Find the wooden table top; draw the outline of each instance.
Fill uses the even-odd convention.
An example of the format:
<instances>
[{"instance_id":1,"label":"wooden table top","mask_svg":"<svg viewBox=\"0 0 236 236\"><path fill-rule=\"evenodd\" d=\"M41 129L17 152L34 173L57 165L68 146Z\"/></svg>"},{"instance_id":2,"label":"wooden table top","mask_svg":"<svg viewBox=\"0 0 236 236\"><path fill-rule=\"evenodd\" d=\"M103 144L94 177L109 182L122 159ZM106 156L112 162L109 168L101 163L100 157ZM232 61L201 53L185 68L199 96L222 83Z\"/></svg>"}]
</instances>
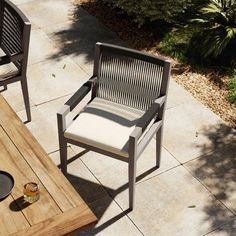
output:
<instances>
[{"instance_id":1,"label":"wooden table top","mask_svg":"<svg viewBox=\"0 0 236 236\"><path fill-rule=\"evenodd\" d=\"M15 184L11 194L5 199L0 202L0 235L20 235L24 236L41 235L47 236L64 235L94 223L97 219L86 204L57 167L52 161L44 150L11 108L0 94L0 170L9 172L15 180ZM23 201L23 187L25 183L34 181L39 184L40 192L40 199L35 203L28 205Z\"/></svg>"}]
</instances>

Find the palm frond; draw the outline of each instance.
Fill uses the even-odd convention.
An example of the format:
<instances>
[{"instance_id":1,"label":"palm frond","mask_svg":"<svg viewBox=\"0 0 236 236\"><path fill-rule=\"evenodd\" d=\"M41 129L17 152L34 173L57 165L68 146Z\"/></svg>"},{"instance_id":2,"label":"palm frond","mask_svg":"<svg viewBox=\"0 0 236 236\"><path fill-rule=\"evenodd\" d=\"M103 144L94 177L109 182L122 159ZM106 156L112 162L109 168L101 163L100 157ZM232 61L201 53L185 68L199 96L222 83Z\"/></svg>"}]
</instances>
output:
<instances>
[{"instance_id":1,"label":"palm frond","mask_svg":"<svg viewBox=\"0 0 236 236\"><path fill-rule=\"evenodd\" d=\"M233 39L236 35L236 28L233 28L228 26L227 28L226 26L227 38Z\"/></svg>"},{"instance_id":2,"label":"palm frond","mask_svg":"<svg viewBox=\"0 0 236 236\"><path fill-rule=\"evenodd\" d=\"M202 14L206 14L215 13L213 14L217 13L221 13L222 12L222 8L221 10L220 6L217 5L212 3L209 3L208 5L202 8L201 9L200 11Z\"/></svg>"},{"instance_id":3,"label":"palm frond","mask_svg":"<svg viewBox=\"0 0 236 236\"><path fill-rule=\"evenodd\" d=\"M228 27L227 29L220 27L219 27L212 30L207 30L204 32L202 32L202 35L204 38L202 42L202 53L204 57L207 57L211 55L214 57L215 57L219 56L226 47L231 40L236 37L236 29Z\"/></svg>"},{"instance_id":4,"label":"palm frond","mask_svg":"<svg viewBox=\"0 0 236 236\"><path fill-rule=\"evenodd\" d=\"M210 21L208 19L196 18L195 19L191 19L190 22L193 23L207 23Z\"/></svg>"}]
</instances>

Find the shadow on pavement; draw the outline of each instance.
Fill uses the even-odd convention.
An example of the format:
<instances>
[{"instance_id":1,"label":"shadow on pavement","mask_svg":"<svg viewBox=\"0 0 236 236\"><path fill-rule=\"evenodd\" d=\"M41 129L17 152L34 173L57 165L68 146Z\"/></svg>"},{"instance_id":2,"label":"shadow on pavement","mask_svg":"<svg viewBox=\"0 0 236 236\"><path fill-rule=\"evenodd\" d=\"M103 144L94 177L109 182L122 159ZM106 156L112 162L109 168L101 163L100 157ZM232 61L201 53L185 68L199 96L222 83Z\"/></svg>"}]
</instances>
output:
<instances>
[{"instance_id":1,"label":"shadow on pavement","mask_svg":"<svg viewBox=\"0 0 236 236\"><path fill-rule=\"evenodd\" d=\"M116 189L112 189L90 181L70 174L66 176L72 185L83 199L89 206L98 219L99 222L112 202L114 197L128 188L128 182ZM117 206L117 212L121 211L119 214L115 215L104 222L103 222L96 226L96 225L91 226L87 229L79 233L75 234L79 236L88 235L95 235L119 220L127 215L131 211L128 209L122 211ZM137 177L137 181L141 180L155 170L157 169L154 167L145 172L138 176ZM101 193L101 187L106 193ZM127 196L127 202L128 200L128 194ZM75 158L78 156L76 154Z\"/></svg>"},{"instance_id":2,"label":"shadow on pavement","mask_svg":"<svg viewBox=\"0 0 236 236\"><path fill-rule=\"evenodd\" d=\"M88 63L93 61L94 57L94 47L96 42L103 42L112 43L120 45L124 45L121 40L119 40L116 34L107 29L101 24L97 20L97 19L89 14L79 6L80 5L75 3L70 13L70 24L67 25L69 26L55 31L52 35L57 44L59 48L59 52L52 56L51 59L55 59L57 60L61 57L68 55L77 57L78 56L82 56L83 63Z\"/></svg>"},{"instance_id":3,"label":"shadow on pavement","mask_svg":"<svg viewBox=\"0 0 236 236\"><path fill-rule=\"evenodd\" d=\"M215 198L221 202L223 206L216 207L214 198L208 201L204 210L206 214L205 221L210 222L212 228L221 228L219 231L225 235L235 235L236 229L236 219L226 226L224 227L220 227L221 226L228 223L226 219L233 213L235 218L236 212L236 206L235 202L236 198L236 131L224 124L219 124L219 125L210 127L204 130L204 134L209 140L211 144L201 147L203 153L209 153L185 165L197 179L198 178L203 185L213 194Z\"/></svg>"}]
</instances>

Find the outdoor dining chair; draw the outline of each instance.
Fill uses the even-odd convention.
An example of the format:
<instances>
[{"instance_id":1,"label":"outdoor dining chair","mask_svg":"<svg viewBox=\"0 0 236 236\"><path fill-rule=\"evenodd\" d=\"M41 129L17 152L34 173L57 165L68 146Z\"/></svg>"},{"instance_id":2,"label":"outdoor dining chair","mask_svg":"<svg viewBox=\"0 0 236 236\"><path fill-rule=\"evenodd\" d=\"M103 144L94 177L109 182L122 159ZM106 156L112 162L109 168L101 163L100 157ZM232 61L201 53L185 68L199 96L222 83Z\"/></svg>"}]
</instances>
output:
<instances>
[{"instance_id":1,"label":"outdoor dining chair","mask_svg":"<svg viewBox=\"0 0 236 236\"><path fill-rule=\"evenodd\" d=\"M3 86L4 90L6 90L8 84L20 81L21 83L22 90L26 111L28 121L31 121L31 116L29 99L27 81L26 75L27 67L28 53L30 33L31 25L28 19L24 15L14 4L7 0L2 0L0 3L0 86Z\"/></svg>"},{"instance_id":2,"label":"outdoor dining chair","mask_svg":"<svg viewBox=\"0 0 236 236\"><path fill-rule=\"evenodd\" d=\"M109 44L101 43L97 43L95 47L95 55L93 76L68 100L57 114L61 167L62 171L66 176L67 170L67 142L92 151L98 152L128 163L129 189L129 207L132 211L134 204L134 195L136 176L136 164L137 160L154 135L156 135L156 166L159 167L160 163L163 120L171 65L169 61L159 57L153 56L134 50ZM91 89L91 100L73 120L70 124L67 124L66 115L71 112Z\"/></svg>"}]
</instances>

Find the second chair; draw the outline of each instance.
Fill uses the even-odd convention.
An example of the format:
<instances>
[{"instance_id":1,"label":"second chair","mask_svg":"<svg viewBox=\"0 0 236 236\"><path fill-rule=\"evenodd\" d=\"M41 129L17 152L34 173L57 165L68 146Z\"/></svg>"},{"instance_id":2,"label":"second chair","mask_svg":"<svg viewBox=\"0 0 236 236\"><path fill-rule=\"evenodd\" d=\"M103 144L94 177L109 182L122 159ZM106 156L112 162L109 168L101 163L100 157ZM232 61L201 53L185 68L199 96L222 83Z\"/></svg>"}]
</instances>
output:
<instances>
[{"instance_id":1,"label":"second chair","mask_svg":"<svg viewBox=\"0 0 236 236\"><path fill-rule=\"evenodd\" d=\"M26 110L27 116L27 120L31 122L31 116L29 99L27 81L26 75L27 69L28 53L30 34L31 25L29 21L25 16L14 4L7 0L0 1L0 86L3 86L6 90L8 84L20 81Z\"/></svg>"}]
</instances>

